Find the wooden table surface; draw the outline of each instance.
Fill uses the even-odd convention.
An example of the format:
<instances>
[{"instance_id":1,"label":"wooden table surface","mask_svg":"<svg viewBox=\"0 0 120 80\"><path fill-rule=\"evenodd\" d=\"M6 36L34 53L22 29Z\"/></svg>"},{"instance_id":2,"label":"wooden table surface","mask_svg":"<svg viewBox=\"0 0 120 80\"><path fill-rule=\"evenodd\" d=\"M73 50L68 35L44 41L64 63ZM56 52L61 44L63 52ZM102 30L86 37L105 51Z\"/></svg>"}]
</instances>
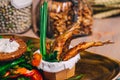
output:
<instances>
[{"instance_id":1,"label":"wooden table surface","mask_svg":"<svg viewBox=\"0 0 120 80\"><path fill-rule=\"evenodd\" d=\"M118 60L120 61L120 17L113 17L115 18L100 19L96 19L95 18L94 23L92 27L93 34L89 36L85 37L81 37L73 40L71 43L71 45L75 46L76 45L81 42L86 41L103 41L110 40L116 43L112 44L111 44L99 47L94 47L86 50L88 51L96 53L102 55L109 57L113 59ZM30 30L29 31L21 35L31 36L29 37L34 37L39 38L32 32L34 31Z\"/></svg>"}]
</instances>

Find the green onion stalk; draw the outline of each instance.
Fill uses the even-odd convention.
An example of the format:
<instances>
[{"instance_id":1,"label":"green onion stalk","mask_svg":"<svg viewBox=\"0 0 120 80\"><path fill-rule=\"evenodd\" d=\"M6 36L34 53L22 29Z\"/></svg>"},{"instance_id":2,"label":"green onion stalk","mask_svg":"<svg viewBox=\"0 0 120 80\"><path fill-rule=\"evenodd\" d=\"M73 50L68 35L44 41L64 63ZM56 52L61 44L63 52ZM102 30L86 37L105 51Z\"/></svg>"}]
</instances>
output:
<instances>
[{"instance_id":1,"label":"green onion stalk","mask_svg":"<svg viewBox=\"0 0 120 80\"><path fill-rule=\"evenodd\" d=\"M40 9L40 49L43 59L45 59L46 55L46 34L47 22L47 18L48 4L46 0L45 0L43 4Z\"/></svg>"}]
</instances>

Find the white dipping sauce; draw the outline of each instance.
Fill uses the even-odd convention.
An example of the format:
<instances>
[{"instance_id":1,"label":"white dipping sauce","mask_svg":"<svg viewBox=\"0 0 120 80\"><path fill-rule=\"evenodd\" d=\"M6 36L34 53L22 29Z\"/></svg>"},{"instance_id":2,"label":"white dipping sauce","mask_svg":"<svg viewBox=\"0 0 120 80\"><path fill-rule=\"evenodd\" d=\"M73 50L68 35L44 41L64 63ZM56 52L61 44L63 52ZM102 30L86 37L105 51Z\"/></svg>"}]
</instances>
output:
<instances>
[{"instance_id":1,"label":"white dipping sauce","mask_svg":"<svg viewBox=\"0 0 120 80\"><path fill-rule=\"evenodd\" d=\"M10 39L0 39L0 52L8 53L15 52L17 49L18 51L18 49L20 45L15 41L16 40L10 41Z\"/></svg>"}]
</instances>

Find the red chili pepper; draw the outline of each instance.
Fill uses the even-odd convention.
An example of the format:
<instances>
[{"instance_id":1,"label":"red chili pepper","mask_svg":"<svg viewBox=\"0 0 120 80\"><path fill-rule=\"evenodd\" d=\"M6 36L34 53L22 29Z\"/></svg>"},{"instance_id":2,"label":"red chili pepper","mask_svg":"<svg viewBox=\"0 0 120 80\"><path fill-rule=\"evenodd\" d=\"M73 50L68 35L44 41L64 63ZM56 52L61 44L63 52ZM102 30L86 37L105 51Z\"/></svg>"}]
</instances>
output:
<instances>
[{"instance_id":1,"label":"red chili pepper","mask_svg":"<svg viewBox=\"0 0 120 80\"><path fill-rule=\"evenodd\" d=\"M4 77L9 76L11 77L9 78L15 78L21 75L26 76L24 77L28 77L32 80L43 80L42 76L39 71L35 69L31 70L29 70L25 68L18 68L17 70L13 72L14 74L15 75L10 75L10 72L6 72L6 75L5 73Z\"/></svg>"},{"instance_id":2,"label":"red chili pepper","mask_svg":"<svg viewBox=\"0 0 120 80\"><path fill-rule=\"evenodd\" d=\"M43 79L40 73L36 70L31 70L35 73L30 77L31 79L32 80L43 80Z\"/></svg>"},{"instance_id":3,"label":"red chili pepper","mask_svg":"<svg viewBox=\"0 0 120 80\"><path fill-rule=\"evenodd\" d=\"M27 73L21 74L27 77L30 77L34 75L35 73L32 71L27 71Z\"/></svg>"},{"instance_id":4,"label":"red chili pepper","mask_svg":"<svg viewBox=\"0 0 120 80\"><path fill-rule=\"evenodd\" d=\"M30 77L31 80L43 80L43 79L40 73L38 72L40 71L38 71L34 69L30 71L26 71L28 72L22 75L25 75L23 76Z\"/></svg>"}]
</instances>

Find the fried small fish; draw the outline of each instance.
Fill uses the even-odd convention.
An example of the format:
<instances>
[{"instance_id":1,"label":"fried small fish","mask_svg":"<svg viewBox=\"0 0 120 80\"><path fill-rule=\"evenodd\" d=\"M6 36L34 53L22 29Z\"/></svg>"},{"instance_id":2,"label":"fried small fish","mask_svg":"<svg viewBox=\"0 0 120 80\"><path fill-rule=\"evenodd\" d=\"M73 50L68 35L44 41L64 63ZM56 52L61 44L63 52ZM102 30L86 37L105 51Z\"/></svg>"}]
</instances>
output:
<instances>
[{"instance_id":1,"label":"fried small fish","mask_svg":"<svg viewBox=\"0 0 120 80\"><path fill-rule=\"evenodd\" d=\"M102 41L94 42L86 42L80 43L74 47L68 50L64 56L62 58L63 61L65 61L73 57L81 51L85 51L83 50L93 47L102 46L106 44L110 44L114 42L112 42L108 40L109 41L101 42Z\"/></svg>"}]
</instances>

